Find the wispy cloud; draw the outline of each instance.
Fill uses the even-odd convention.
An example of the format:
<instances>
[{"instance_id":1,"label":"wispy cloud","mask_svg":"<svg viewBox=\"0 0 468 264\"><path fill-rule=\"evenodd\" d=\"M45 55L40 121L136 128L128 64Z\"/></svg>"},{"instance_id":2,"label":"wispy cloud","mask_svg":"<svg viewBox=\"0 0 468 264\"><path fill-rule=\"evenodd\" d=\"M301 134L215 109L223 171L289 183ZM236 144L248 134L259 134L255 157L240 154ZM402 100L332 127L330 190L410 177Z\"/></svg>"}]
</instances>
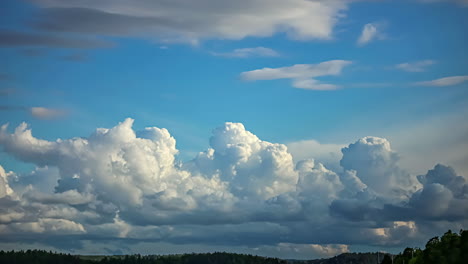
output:
<instances>
[{"instance_id":1,"label":"wispy cloud","mask_svg":"<svg viewBox=\"0 0 468 264\"><path fill-rule=\"evenodd\" d=\"M29 110L32 116L38 119L46 120L57 119L65 116L67 113L66 111L62 109L58 109L42 107L31 107Z\"/></svg>"},{"instance_id":2,"label":"wispy cloud","mask_svg":"<svg viewBox=\"0 0 468 264\"><path fill-rule=\"evenodd\" d=\"M421 61L411 62L407 62L399 64L396 65L395 68L405 71L410 72L421 72L425 71L427 67L435 64L437 62L433 60L423 60Z\"/></svg>"},{"instance_id":3,"label":"wispy cloud","mask_svg":"<svg viewBox=\"0 0 468 264\"><path fill-rule=\"evenodd\" d=\"M276 68L264 68L251 71L241 73L241 78L244 80L263 80L286 79L293 79L310 78L329 75L339 75L344 67L351 64L351 61L341 60L330 60L332 61L327 61L317 64L297 64L292 66Z\"/></svg>"},{"instance_id":4,"label":"wispy cloud","mask_svg":"<svg viewBox=\"0 0 468 264\"><path fill-rule=\"evenodd\" d=\"M383 27L381 23L369 23L365 25L364 26L361 33L356 43L360 46L363 46L377 39L381 39L383 38L382 27Z\"/></svg>"},{"instance_id":5,"label":"wispy cloud","mask_svg":"<svg viewBox=\"0 0 468 264\"><path fill-rule=\"evenodd\" d=\"M16 92L16 89L10 88L3 88L5 89L0 89L0 96L7 96L12 94Z\"/></svg>"},{"instance_id":6,"label":"wispy cloud","mask_svg":"<svg viewBox=\"0 0 468 264\"><path fill-rule=\"evenodd\" d=\"M13 77L9 74L5 73L0 73L0 81L2 81L11 80L12 78Z\"/></svg>"},{"instance_id":7,"label":"wispy cloud","mask_svg":"<svg viewBox=\"0 0 468 264\"><path fill-rule=\"evenodd\" d=\"M296 88L311 90L320 90L324 91L329 90L335 90L341 88L341 86L336 85L332 84L322 83L314 79L297 79L293 81L292 86Z\"/></svg>"},{"instance_id":8,"label":"wispy cloud","mask_svg":"<svg viewBox=\"0 0 468 264\"><path fill-rule=\"evenodd\" d=\"M23 49L19 51L22 55L30 57L39 57L45 55L47 53L44 49L30 48L28 49Z\"/></svg>"},{"instance_id":9,"label":"wispy cloud","mask_svg":"<svg viewBox=\"0 0 468 264\"><path fill-rule=\"evenodd\" d=\"M418 0L419 2L428 3L446 2L451 2L456 3L464 7L468 7L468 0Z\"/></svg>"},{"instance_id":10,"label":"wispy cloud","mask_svg":"<svg viewBox=\"0 0 468 264\"><path fill-rule=\"evenodd\" d=\"M8 30L0 30L0 46L12 46L16 47L21 46L36 46L49 47L70 48L81 49L98 48L109 47L113 45L111 43L100 40L95 39L62 37L55 35L33 33Z\"/></svg>"},{"instance_id":11,"label":"wispy cloud","mask_svg":"<svg viewBox=\"0 0 468 264\"><path fill-rule=\"evenodd\" d=\"M276 51L270 48L262 47L256 47L254 48L244 48L236 49L232 51L228 52L213 52L212 54L216 56L228 57L237 58L260 57L277 57L281 55Z\"/></svg>"},{"instance_id":12,"label":"wispy cloud","mask_svg":"<svg viewBox=\"0 0 468 264\"><path fill-rule=\"evenodd\" d=\"M88 60L88 56L84 54L80 53L74 53L61 57L61 58L66 61L77 62L84 62Z\"/></svg>"},{"instance_id":13,"label":"wispy cloud","mask_svg":"<svg viewBox=\"0 0 468 264\"><path fill-rule=\"evenodd\" d=\"M292 86L296 88L315 90L333 90L339 88L339 86L329 84L321 83L313 78L322 76L339 75L344 67L351 64L351 61L341 60L333 60L315 64L297 64L289 67L273 68L265 68L241 73L241 79L249 81L262 80L289 79L293 80Z\"/></svg>"},{"instance_id":14,"label":"wispy cloud","mask_svg":"<svg viewBox=\"0 0 468 264\"><path fill-rule=\"evenodd\" d=\"M454 76L446 77L428 81L418 82L414 83L415 85L422 86L437 86L441 87L446 86L451 86L460 84L464 82L468 81L468 75L464 75L460 76Z\"/></svg>"},{"instance_id":15,"label":"wispy cloud","mask_svg":"<svg viewBox=\"0 0 468 264\"><path fill-rule=\"evenodd\" d=\"M29 107L13 105L0 105L0 111L24 111L28 113L33 117L37 119L44 120L51 120L58 119L64 117L68 114L68 111L67 111L63 109L54 108L40 107Z\"/></svg>"}]
</instances>

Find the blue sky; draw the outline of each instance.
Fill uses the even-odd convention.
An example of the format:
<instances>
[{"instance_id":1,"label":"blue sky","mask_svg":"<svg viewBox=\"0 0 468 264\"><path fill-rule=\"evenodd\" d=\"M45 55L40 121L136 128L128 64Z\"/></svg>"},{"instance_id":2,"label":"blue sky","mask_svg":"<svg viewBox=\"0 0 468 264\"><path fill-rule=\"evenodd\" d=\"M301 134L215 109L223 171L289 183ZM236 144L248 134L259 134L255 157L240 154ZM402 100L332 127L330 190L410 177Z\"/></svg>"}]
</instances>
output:
<instances>
[{"instance_id":1,"label":"blue sky","mask_svg":"<svg viewBox=\"0 0 468 264\"><path fill-rule=\"evenodd\" d=\"M182 161L185 170L204 179L213 179L213 172L201 167L197 153L210 149L223 153L213 128L224 128L222 136L232 129L267 142L285 144L294 164L305 158L312 158L330 168L344 187L347 169L357 171L357 176L371 193L373 181L366 178L370 172L377 174L392 171L395 182L425 174L438 163L444 164L466 179L468 172L467 134L468 72L468 10L466 1L307 1L303 0L271 1L257 0L234 3L227 1L175 1L169 5L161 1L105 1L93 4L88 1L64 2L52 0L10 1L2 3L0 19L0 115L2 124L9 123L9 127L2 132L0 162L5 171L5 183L25 205L33 202L24 198L27 179L42 169L54 188L57 179L65 180L64 165L92 166L69 156L63 164L60 157L43 158L46 151L34 154L42 145L29 139L23 142L13 129L23 122L28 124L35 138L51 141L80 137L91 141L96 128L112 128L129 117L135 120L133 127L135 131L150 127L166 128L175 139L179 153L174 158ZM442 230L452 227L466 227L468 212L457 212L458 221L422 223L431 217L422 213L400 225L401 219L393 219L372 225L384 228L410 227L414 235L401 239L397 236L369 237L367 242L343 238L325 242L319 239L294 238L298 227L273 218L265 221L288 229L290 239L272 244L261 241L255 246L260 254L289 257L295 244L301 253L300 258L322 257L328 245L334 253L372 248L396 250L409 244L421 245L426 237L422 230ZM365 158L356 153L355 164L347 164L340 149L367 136L380 138L378 150L368 150ZM397 189L407 191L408 200L392 197L373 197L382 204L416 204L428 183L411 181ZM115 219L138 229L139 225L124 217L125 206L109 198L104 200L117 208ZM216 249L216 243L195 233L193 239L200 251ZM66 218L90 234L103 237L97 227L78 219ZM388 159L386 168L362 168L361 160ZM2 225L9 238L27 232L6 221ZM77 191L84 197L101 197L97 190L74 189L68 186L63 191ZM83 236L83 245L66 249L85 253L95 241ZM251 252L252 245L246 241L237 245L227 243L235 252ZM163 248L185 251L174 240L161 239L154 243L170 243ZM272 172L266 165L245 176L249 179ZM333 211L339 199L331 200L315 198ZM291 173L297 176L295 184L306 184L297 168L291 168ZM274 195L291 195L289 188L278 188ZM230 142L235 138L222 138L225 147L246 142ZM460 202L467 197L445 186ZM129 252L140 252L145 245L128 247ZM242 123L243 127L230 128L225 122ZM238 184L225 179L221 173L220 180L231 186ZM212 227L223 235L228 227ZM320 227L319 220L302 224ZM32 235L25 245L33 245L36 237ZM12 247L10 242L0 241L1 247ZM47 196L62 195L58 188ZM43 224L45 217L36 214L37 221ZM215 166L226 166L227 157ZM349 230L350 237L362 229ZM364 141L367 146L375 146L372 140ZM240 199L229 187L226 192ZM26 209L2 208L7 212ZM264 194L263 202L274 197ZM35 195L45 191L38 186ZM283 171L272 173L281 178ZM194 215L201 209L191 208ZM148 193L142 190L144 202ZM125 236L118 236L125 245ZM360 222L365 230L371 228ZM45 243L42 247L57 246ZM23 218L15 222L27 223Z\"/></svg>"}]
</instances>

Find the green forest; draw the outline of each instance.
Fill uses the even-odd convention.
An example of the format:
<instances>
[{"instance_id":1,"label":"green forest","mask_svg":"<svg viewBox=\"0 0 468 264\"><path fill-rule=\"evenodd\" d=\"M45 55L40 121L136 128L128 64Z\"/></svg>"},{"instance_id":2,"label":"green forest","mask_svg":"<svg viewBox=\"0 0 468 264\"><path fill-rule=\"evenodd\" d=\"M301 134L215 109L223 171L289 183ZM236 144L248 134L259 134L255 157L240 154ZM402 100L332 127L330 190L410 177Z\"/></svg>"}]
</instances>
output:
<instances>
[{"instance_id":1,"label":"green forest","mask_svg":"<svg viewBox=\"0 0 468 264\"><path fill-rule=\"evenodd\" d=\"M340 264L351 263L358 264L377 263L377 253L347 253L328 259L302 261L286 260L241 254L227 253L210 253L170 255L149 255L145 256L139 255L99 256L85 256L57 253L41 250L28 250L26 251L0 251L0 263L5 264L285 264L290 263L303 264ZM462 230L458 233L454 233L449 230L441 237L435 237L430 239L426 244L424 249L414 248L407 248L401 253L397 255L384 254L380 254L382 264L460 264L465 263L468 258L468 230Z\"/></svg>"},{"instance_id":2,"label":"green forest","mask_svg":"<svg viewBox=\"0 0 468 264\"><path fill-rule=\"evenodd\" d=\"M384 264L429 264L435 263L440 264L458 264L467 263L468 257L468 230L462 230L457 234L449 230L441 237L435 237L430 239L426 244L424 250L417 248L407 248L401 253L393 257L393 263L391 255L386 255L381 263Z\"/></svg>"}]
</instances>

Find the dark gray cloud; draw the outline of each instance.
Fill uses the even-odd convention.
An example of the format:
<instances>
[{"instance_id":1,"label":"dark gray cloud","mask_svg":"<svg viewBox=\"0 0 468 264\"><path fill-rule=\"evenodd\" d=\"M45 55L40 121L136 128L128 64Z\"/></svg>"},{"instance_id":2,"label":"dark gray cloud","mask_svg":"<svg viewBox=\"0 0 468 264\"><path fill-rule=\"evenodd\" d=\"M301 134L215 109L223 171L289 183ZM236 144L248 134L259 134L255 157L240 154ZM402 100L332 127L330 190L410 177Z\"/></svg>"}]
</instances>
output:
<instances>
[{"instance_id":1,"label":"dark gray cloud","mask_svg":"<svg viewBox=\"0 0 468 264\"><path fill-rule=\"evenodd\" d=\"M151 28L157 27L163 32L165 20L157 18L133 16L111 13L94 9L84 8L48 8L43 10L41 16L34 22L34 26L38 29L49 31L64 32L86 33L89 34L121 36L142 34L146 32Z\"/></svg>"},{"instance_id":2,"label":"dark gray cloud","mask_svg":"<svg viewBox=\"0 0 468 264\"><path fill-rule=\"evenodd\" d=\"M143 0L131 1L75 1L71 2L44 0L33 0L32 2L42 9L38 16L32 18L32 25L37 29L56 32L71 32L100 35L123 36L135 36L166 41L196 42L201 39L212 38L239 39L251 36L263 37L273 35L277 33L287 33L291 38L300 39L331 39L334 27L347 7L349 1L345 0L327 1L287 0L251 0L229 1L207 0L194 2L187 0L163 1L147 1ZM296 12L300 9L309 12Z\"/></svg>"},{"instance_id":3,"label":"dark gray cloud","mask_svg":"<svg viewBox=\"0 0 468 264\"><path fill-rule=\"evenodd\" d=\"M30 48L26 49L22 49L18 52L21 54L25 56L34 57L39 57L44 55L48 52L44 49Z\"/></svg>"},{"instance_id":4,"label":"dark gray cloud","mask_svg":"<svg viewBox=\"0 0 468 264\"><path fill-rule=\"evenodd\" d=\"M66 37L55 35L39 33L23 32L16 31L3 29L0 29L0 46L7 47L37 46L48 47L63 48L82 49L101 48L113 46L109 42L101 41L103 40L80 38L70 37Z\"/></svg>"}]
</instances>

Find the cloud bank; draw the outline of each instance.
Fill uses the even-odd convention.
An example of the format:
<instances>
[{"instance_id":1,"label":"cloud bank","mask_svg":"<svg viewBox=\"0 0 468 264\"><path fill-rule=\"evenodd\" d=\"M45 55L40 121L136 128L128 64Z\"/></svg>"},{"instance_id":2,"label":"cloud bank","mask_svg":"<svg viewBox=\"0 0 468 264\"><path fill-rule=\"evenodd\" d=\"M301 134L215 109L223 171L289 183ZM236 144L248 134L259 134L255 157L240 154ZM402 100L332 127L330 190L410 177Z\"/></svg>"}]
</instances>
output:
<instances>
[{"instance_id":1,"label":"cloud bank","mask_svg":"<svg viewBox=\"0 0 468 264\"><path fill-rule=\"evenodd\" d=\"M46 247L82 249L89 243L110 243L121 249L134 244L202 244L208 247L228 246L233 249L249 247L256 254L271 255L282 252L284 258L301 255L305 258L328 256L348 251L350 246L363 244L379 246L401 246L403 241L424 241L434 233L439 233L449 226L456 230L466 224L468 219L468 185L465 178L458 175L452 168L439 164L422 176L411 175L399 166L399 156L385 138L365 137L343 148L340 169L333 170L312 159L295 161L286 145L263 141L239 123L227 123L215 129L209 141L210 147L188 162L183 163L177 160L176 141L165 128L150 127L137 131L132 128L134 120L127 119L112 128L99 128L88 137L50 141L35 138L25 122L10 133L6 124L0 129L0 144L4 152L24 162L35 164L38 168L30 173L22 174L0 170L0 243L6 245L19 242L26 244L41 241Z\"/></svg>"}]
</instances>

